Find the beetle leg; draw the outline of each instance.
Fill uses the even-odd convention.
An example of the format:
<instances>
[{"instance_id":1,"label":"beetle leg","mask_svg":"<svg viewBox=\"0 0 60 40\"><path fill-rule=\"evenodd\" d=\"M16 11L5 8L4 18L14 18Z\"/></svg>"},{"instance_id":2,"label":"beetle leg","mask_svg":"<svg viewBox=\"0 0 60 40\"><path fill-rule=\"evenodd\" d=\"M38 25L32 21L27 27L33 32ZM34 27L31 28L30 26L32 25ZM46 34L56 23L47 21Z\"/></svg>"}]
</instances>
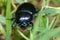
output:
<instances>
[{"instance_id":1,"label":"beetle leg","mask_svg":"<svg viewBox=\"0 0 60 40\"><path fill-rule=\"evenodd\" d=\"M38 17L38 12L41 10L39 9L37 10L36 11L34 15L33 13L33 17L34 19L37 15Z\"/></svg>"},{"instance_id":2,"label":"beetle leg","mask_svg":"<svg viewBox=\"0 0 60 40\"><path fill-rule=\"evenodd\" d=\"M12 26L12 28L13 30L16 26L16 24L14 20L11 26Z\"/></svg>"},{"instance_id":3,"label":"beetle leg","mask_svg":"<svg viewBox=\"0 0 60 40\"><path fill-rule=\"evenodd\" d=\"M12 22L13 20L11 27L12 25L12 29L14 29L16 26L15 17L11 18Z\"/></svg>"},{"instance_id":4,"label":"beetle leg","mask_svg":"<svg viewBox=\"0 0 60 40\"><path fill-rule=\"evenodd\" d=\"M39 15L37 13L33 15L33 18L37 17Z\"/></svg>"},{"instance_id":5,"label":"beetle leg","mask_svg":"<svg viewBox=\"0 0 60 40\"><path fill-rule=\"evenodd\" d=\"M32 26L31 31L33 28L33 23L31 21L30 23Z\"/></svg>"}]
</instances>

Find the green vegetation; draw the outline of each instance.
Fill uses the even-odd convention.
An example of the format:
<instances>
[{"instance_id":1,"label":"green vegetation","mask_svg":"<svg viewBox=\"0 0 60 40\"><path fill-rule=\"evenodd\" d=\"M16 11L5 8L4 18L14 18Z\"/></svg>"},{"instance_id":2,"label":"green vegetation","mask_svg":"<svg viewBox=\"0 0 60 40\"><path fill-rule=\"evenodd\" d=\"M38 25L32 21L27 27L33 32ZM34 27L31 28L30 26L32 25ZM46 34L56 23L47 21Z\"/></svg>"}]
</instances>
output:
<instances>
[{"instance_id":1,"label":"green vegetation","mask_svg":"<svg viewBox=\"0 0 60 40\"><path fill-rule=\"evenodd\" d=\"M3 35L5 37L5 40L11 40L12 38L11 38L12 37L11 35L12 35L13 32L14 40L52 40L52 39L55 40L55 38L60 38L60 25L56 27L56 25L58 24L59 21L60 21L60 7L52 7L48 5L50 4L50 0L42 0L42 7L41 10L38 12L38 16L36 17L36 20L33 27L34 27L32 31L31 30L26 32L21 32L19 28L16 28L14 30L12 30L11 24L12 25L12 21L11 20L6 20L12 18L12 14L16 10L14 9L13 11L11 11L12 8L11 8L11 0L8 0L4 2L4 1L2 1L3 3L0 4L1 5L2 4L2 6L0 6L0 9L2 9L4 5L3 4L6 3L6 5L5 6L7 7L5 9L6 11L5 12L6 12L6 14L4 18L2 15L0 16L0 30ZM60 1L58 0L56 1L56 0L52 0L53 3L55 3L55 4L60 6L59 2L60 3ZM20 4L24 3L24 0L16 0L17 2L15 2ZM2 25L1 23L6 24L6 31L5 28ZM35 0L31 0L31 3L34 3ZM52 18L53 17L53 19L51 19L51 21L49 19L50 19L50 17ZM18 2L20 1L21 3ZM58 39L56 39L56 40L58 40ZM12 31L14 31L12 32ZM24 39L23 39L24 38Z\"/></svg>"}]
</instances>

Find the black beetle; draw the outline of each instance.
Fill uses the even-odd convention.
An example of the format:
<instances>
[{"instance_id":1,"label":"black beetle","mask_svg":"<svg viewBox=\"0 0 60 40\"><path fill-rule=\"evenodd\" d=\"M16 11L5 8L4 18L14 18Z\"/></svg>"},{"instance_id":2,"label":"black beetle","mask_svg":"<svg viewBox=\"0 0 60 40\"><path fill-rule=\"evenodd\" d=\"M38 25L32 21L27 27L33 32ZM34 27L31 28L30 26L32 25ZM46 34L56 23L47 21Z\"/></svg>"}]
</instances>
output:
<instances>
[{"instance_id":1,"label":"black beetle","mask_svg":"<svg viewBox=\"0 0 60 40\"><path fill-rule=\"evenodd\" d=\"M15 20L13 24L15 23L19 25L18 26L22 29L26 29L27 26L32 25L33 25L32 19L33 21L34 17L35 13L36 15L36 9L34 5L30 3L24 3L20 5L17 9L15 13L15 19L13 20Z\"/></svg>"}]
</instances>

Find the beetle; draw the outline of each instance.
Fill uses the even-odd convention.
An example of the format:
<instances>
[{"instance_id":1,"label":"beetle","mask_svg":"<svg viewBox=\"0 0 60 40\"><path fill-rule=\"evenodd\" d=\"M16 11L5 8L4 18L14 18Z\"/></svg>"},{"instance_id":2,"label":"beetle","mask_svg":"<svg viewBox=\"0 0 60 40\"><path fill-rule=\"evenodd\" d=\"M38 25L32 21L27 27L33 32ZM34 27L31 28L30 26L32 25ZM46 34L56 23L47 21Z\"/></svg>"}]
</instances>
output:
<instances>
[{"instance_id":1,"label":"beetle","mask_svg":"<svg viewBox=\"0 0 60 40\"><path fill-rule=\"evenodd\" d=\"M33 27L33 23L32 20L33 20L36 13L36 9L34 5L30 3L24 3L20 5L17 9L15 13L15 16L14 21L12 25L14 28L13 24L14 25L15 22L21 29L26 29L28 27L26 26L32 25Z\"/></svg>"}]
</instances>

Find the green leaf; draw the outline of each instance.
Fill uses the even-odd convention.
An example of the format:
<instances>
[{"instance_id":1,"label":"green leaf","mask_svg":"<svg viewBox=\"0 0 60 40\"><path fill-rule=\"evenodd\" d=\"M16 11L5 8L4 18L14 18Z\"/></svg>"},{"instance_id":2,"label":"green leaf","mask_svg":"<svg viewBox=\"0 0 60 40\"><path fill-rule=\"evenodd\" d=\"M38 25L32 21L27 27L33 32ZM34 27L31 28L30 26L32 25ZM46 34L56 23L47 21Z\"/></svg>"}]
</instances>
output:
<instances>
[{"instance_id":1,"label":"green leaf","mask_svg":"<svg viewBox=\"0 0 60 40\"><path fill-rule=\"evenodd\" d=\"M44 11L44 13L48 15L49 16L53 16L59 14L60 14L60 7L59 9L51 8L45 8Z\"/></svg>"},{"instance_id":2,"label":"green leaf","mask_svg":"<svg viewBox=\"0 0 60 40\"><path fill-rule=\"evenodd\" d=\"M1 15L0 16L0 22L5 24L7 23L5 23L6 19L6 18Z\"/></svg>"}]
</instances>

